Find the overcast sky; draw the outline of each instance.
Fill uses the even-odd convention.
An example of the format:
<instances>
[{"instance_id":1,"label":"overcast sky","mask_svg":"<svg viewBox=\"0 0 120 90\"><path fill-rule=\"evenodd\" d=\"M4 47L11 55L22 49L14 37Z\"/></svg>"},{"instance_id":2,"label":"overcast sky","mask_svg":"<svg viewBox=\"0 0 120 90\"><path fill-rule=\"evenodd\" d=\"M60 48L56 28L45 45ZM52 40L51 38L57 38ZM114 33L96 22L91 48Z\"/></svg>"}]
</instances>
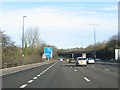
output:
<instances>
[{"instance_id":1,"label":"overcast sky","mask_svg":"<svg viewBox=\"0 0 120 90\"><path fill-rule=\"evenodd\" d=\"M13 41L15 41L17 45L21 46L22 25L22 20L24 15L26 15L25 22L25 29L29 28L30 27L37 27L39 28L40 38L47 43L51 45L54 45L59 48L68 48L81 47L81 46L85 47L89 45L94 43L94 39L93 34L94 36L93 30L93 26L88 25L91 24L99 24L95 27L96 33L96 42L100 42L106 40L107 40L112 36L118 33L118 5L117 1L115 2L2 2L2 6L1 10L2 14L2 20L1 29L5 31L5 33L9 35Z\"/></svg>"}]
</instances>

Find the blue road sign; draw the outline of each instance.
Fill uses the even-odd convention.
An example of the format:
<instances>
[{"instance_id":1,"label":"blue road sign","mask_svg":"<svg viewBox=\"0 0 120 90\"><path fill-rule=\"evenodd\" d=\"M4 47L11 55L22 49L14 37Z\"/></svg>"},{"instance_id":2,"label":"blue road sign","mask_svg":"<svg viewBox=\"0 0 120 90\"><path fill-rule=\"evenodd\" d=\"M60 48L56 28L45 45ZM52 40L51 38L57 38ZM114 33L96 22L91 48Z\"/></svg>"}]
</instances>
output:
<instances>
[{"instance_id":1,"label":"blue road sign","mask_svg":"<svg viewBox=\"0 0 120 90\"><path fill-rule=\"evenodd\" d=\"M51 47L45 47L44 49L44 53L48 59L49 58L52 57L52 51L53 51Z\"/></svg>"}]
</instances>

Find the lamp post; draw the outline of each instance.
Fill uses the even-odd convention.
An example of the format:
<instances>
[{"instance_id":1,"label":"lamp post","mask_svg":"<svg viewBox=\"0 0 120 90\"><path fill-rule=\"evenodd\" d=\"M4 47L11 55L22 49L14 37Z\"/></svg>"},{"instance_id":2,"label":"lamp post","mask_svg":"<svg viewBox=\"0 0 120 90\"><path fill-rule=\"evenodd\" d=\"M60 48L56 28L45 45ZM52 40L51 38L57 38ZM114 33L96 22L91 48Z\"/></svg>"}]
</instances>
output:
<instances>
[{"instance_id":1,"label":"lamp post","mask_svg":"<svg viewBox=\"0 0 120 90\"><path fill-rule=\"evenodd\" d=\"M83 49L83 37L81 35L81 46Z\"/></svg>"},{"instance_id":2,"label":"lamp post","mask_svg":"<svg viewBox=\"0 0 120 90\"><path fill-rule=\"evenodd\" d=\"M28 16L23 16L23 25L22 38L22 64L24 64L24 18Z\"/></svg>"},{"instance_id":3,"label":"lamp post","mask_svg":"<svg viewBox=\"0 0 120 90\"><path fill-rule=\"evenodd\" d=\"M94 27L94 58L96 61L96 47L95 49L96 41L96 37L95 26L99 24L88 24L91 25Z\"/></svg>"},{"instance_id":4,"label":"lamp post","mask_svg":"<svg viewBox=\"0 0 120 90\"><path fill-rule=\"evenodd\" d=\"M83 46L83 37L81 35L81 49L82 53L81 51L82 54L82 56L84 51Z\"/></svg>"}]
</instances>

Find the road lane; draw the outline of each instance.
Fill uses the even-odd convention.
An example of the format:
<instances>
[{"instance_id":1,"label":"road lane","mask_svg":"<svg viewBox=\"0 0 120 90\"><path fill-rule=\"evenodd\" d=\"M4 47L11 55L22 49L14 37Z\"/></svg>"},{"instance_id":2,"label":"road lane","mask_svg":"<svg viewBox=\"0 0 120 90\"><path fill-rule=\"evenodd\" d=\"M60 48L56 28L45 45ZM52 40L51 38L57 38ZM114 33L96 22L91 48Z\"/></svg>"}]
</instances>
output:
<instances>
[{"instance_id":1,"label":"road lane","mask_svg":"<svg viewBox=\"0 0 120 90\"><path fill-rule=\"evenodd\" d=\"M90 65L88 66L93 65L97 68L104 69L109 69L110 71L118 73L118 64L113 65L105 64L99 64L95 63L97 64L88 64Z\"/></svg>"},{"instance_id":2,"label":"road lane","mask_svg":"<svg viewBox=\"0 0 120 90\"><path fill-rule=\"evenodd\" d=\"M57 63L41 66L37 68L32 69L23 71L18 73L3 76L3 87L6 88L117 88L118 86L118 73L116 72L111 71L111 70L109 67L110 71L105 70L105 68L109 68L107 66L103 66L102 68L102 64L99 68L99 65L95 64L88 64L87 68L86 66L81 67L79 66L75 66L75 63L69 63L57 61L59 62L55 62Z\"/></svg>"},{"instance_id":3,"label":"road lane","mask_svg":"<svg viewBox=\"0 0 120 90\"><path fill-rule=\"evenodd\" d=\"M94 88L94 85L93 85L85 80L84 78L85 77L77 73L77 70L76 72L69 67L64 65L64 63L60 62L58 62L54 67L49 70L44 74L32 83L27 86L27 88L34 88L32 87L41 88Z\"/></svg>"},{"instance_id":4,"label":"road lane","mask_svg":"<svg viewBox=\"0 0 120 90\"><path fill-rule=\"evenodd\" d=\"M83 75L84 75L90 79L91 79L91 83L97 87L100 88L117 88L118 86L118 73L114 72L110 72L106 71L103 69L96 68L97 66L97 64L95 68L94 66L94 68L88 65L90 67L73 67L78 70L77 71Z\"/></svg>"},{"instance_id":5,"label":"road lane","mask_svg":"<svg viewBox=\"0 0 120 90\"><path fill-rule=\"evenodd\" d=\"M51 65L53 64L48 64L46 65L45 65L31 69L22 71L15 73L2 76L2 84L3 82L2 87L5 88L19 88L20 85L25 83L30 80L31 80L31 78L35 77L35 76L47 68Z\"/></svg>"}]
</instances>

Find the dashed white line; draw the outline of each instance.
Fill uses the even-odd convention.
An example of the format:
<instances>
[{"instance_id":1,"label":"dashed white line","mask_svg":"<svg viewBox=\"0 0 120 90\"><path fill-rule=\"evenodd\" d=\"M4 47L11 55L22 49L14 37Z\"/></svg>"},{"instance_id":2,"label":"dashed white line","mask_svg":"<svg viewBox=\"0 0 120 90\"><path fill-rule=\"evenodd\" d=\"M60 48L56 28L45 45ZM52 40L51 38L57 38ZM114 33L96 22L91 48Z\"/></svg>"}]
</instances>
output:
<instances>
[{"instance_id":1,"label":"dashed white line","mask_svg":"<svg viewBox=\"0 0 120 90\"><path fill-rule=\"evenodd\" d=\"M29 80L28 83L32 83L33 81L34 80Z\"/></svg>"},{"instance_id":2,"label":"dashed white line","mask_svg":"<svg viewBox=\"0 0 120 90\"><path fill-rule=\"evenodd\" d=\"M78 70L73 70L76 72Z\"/></svg>"},{"instance_id":3,"label":"dashed white line","mask_svg":"<svg viewBox=\"0 0 120 90\"><path fill-rule=\"evenodd\" d=\"M72 67L73 66L69 67L72 68Z\"/></svg>"},{"instance_id":4,"label":"dashed white line","mask_svg":"<svg viewBox=\"0 0 120 90\"><path fill-rule=\"evenodd\" d=\"M103 70L110 71L109 69L105 69Z\"/></svg>"},{"instance_id":5,"label":"dashed white line","mask_svg":"<svg viewBox=\"0 0 120 90\"><path fill-rule=\"evenodd\" d=\"M89 82L91 81L87 78L85 77L84 77L85 80Z\"/></svg>"},{"instance_id":6,"label":"dashed white line","mask_svg":"<svg viewBox=\"0 0 120 90\"><path fill-rule=\"evenodd\" d=\"M28 83L31 83L36 79L44 73L55 65L58 61L46 69L41 73L37 75L38 76L33 78L34 80L29 80ZM20 87L20 88L24 88L29 84L25 84L21 86Z\"/></svg>"},{"instance_id":7,"label":"dashed white line","mask_svg":"<svg viewBox=\"0 0 120 90\"><path fill-rule=\"evenodd\" d=\"M38 77L42 75L37 75L37 77Z\"/></svg>"},{"instance_id":8,"label":"dashed white line","mask_svg":"<svg viewBox=\"0 0 120 90\"><path fill-rule=\"evenodd\" d=\"M42 75L44 73L39 73Z\"/></svg>"},{"instance_id":9,"label":"dashed white line","mask_svg":"<svg viewBox=\"0 0 120 90\"><path fill-rule=\"evenodd\" d=\"M27 84L23 84L25 85L20 86L20 88L24 88L28 85Z\"/></svg>"},{"instance_id":10,"label":"dashed white line","mask_svg":"<svg viewBox=\"0 0 120 90\"><path fill-rule=\"evenodd\" d=\"M41 72L44 73L45 73L45 71Z\"/></svg>"},{"instance_id":11,"label":"dashed white line","mask_svg":"<svg viewBox=\"0 0 120 90\"><path fill-rule=\"evenodd\" d=\"M39 77L35 77L32 79L37 79Z\"/></svg>"}]
</instances>

